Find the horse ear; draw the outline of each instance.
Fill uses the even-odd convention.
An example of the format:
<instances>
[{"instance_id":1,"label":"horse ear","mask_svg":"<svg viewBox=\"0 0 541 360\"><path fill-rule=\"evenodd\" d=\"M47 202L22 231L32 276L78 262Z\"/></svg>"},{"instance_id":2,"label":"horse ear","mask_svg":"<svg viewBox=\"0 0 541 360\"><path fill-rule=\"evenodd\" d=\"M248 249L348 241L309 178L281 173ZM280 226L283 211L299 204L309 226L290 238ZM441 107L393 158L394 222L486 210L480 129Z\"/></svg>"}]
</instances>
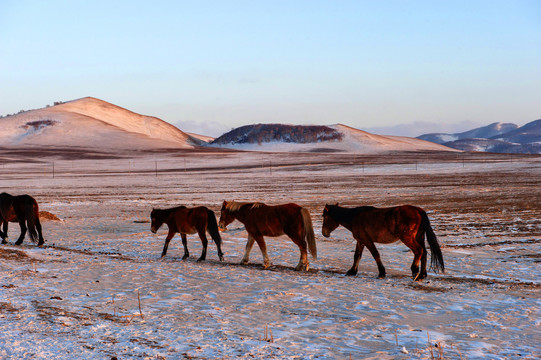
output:
<instances>
[{"instance_id":1,"label":"horse ear","mask_svg":"<svg viewBox=\"0 0 541 360\"><path fill-rule=\"evenodd\" d=\"M330 205L326 204L325 205L324 210L327 211L329 210L328 207Z\"/></svg>"}]
</instances>

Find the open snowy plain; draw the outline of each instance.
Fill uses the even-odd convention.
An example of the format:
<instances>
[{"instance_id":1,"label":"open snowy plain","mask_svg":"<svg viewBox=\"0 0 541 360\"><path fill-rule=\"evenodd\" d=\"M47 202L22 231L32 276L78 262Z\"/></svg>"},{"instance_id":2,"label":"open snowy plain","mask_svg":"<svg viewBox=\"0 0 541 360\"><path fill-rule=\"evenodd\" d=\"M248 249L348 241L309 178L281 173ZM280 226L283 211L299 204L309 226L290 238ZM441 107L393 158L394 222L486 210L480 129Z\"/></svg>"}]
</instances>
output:
<instances>
[{"instance_id":1,"label":"open snowy plain","mask_svg":"<svg viewBox=\"0 0 541 360\"><path fill-rule=\"evenodd\" d=\"M0 358L37 359L177 359L182 358L207 359L535 359L541 357L541 265L541 158L533 156L445 153L365 156L335 153L246 153L229 151L132 153L114 157L99 153L42 151L31 153L4 150L0 156L0 192L34 195L41 209L59 217L62 221L42 220L46 246L37 249L27 238L22 247L12 245L19 233L18 224L10 224L10 245L0 245ZM223 200L260 201L272 204L295 202L310 209L317 237L318 257L309 272L294 272L299 256L297 247L287 238L266 239L273 267L263 270L260 250L254 246L249 266L240 266L247 235L239 221L223 233L225 261L219 263L215 245L210 242L206 262L196 262L202 247L196 235L187 236L191 257L183 262L180 235L174 238L164 259L159 259L167 230L165 226L155 235L150 232L149 214L152 208L205 205L218 215ZM425 208L441 244L447 273L429 275L427 280L415 283L410 276L411 252L401 243L377 245L389 276L378 280L376 264L368 251L363 254L357 277L343 276L351 265L355 245L349 232L340 227L327 239L321 235L321 214L325 203L339 203L344 206L413 204Z\"/></svg>"}]
</instances>

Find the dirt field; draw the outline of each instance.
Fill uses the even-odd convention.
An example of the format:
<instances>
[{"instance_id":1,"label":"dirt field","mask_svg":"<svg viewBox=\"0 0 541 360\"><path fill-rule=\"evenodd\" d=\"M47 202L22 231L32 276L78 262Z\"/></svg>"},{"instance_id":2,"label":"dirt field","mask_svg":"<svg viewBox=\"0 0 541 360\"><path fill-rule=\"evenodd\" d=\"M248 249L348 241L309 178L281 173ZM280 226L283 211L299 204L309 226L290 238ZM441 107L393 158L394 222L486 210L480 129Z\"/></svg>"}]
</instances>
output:
<instances>
[{"instance_id":1,"label":"dirt field","mask_svg":"<svg viewBox=\"0 0 541 360\"><path fill-rule=\"evenodd\" d=\"M334 153L275 154L224 152L161 152L112 155L99 152L49 150L28 152L3 149L0 155L0 191L34 196L42 209L59 217L61 221L43 220L46 247L37 248L27 239L21 247L12 245L19 233L18 224L10 224L9 245L0 245L0 358L175 358L424 359L538 359L541 355L540 338L541 156L478 154L401 154L365 156ZM149 216L152 208L205 205L218 215L222 200L261 201L270 204L294 202L310 210L317 238L318 257L307 274L293 271L300 253L287 237L266 240L273 267L263 271L260 250L254 246L249 266L238 265L243 254L247 235L241 223L235 222L223 233L225 261L219 263L215 245L210 243L206 262L195 262L202 249L197 235L188 236L191 258L183 262L180 236L173 238L166 258L159 259L167 229L151 234ZM354 241L348 231L340 227L327 239L321 235L321 213L326 202L346 206L412 204L426 209L443 250L446 274L430 274L425 282L413 282L410 276L411 252L401 243L377 246L388 274L385 279L377 279L377 267L369 252L365 251L356 277L344 277L353 260Z\"/></svg>"}]
</instances>

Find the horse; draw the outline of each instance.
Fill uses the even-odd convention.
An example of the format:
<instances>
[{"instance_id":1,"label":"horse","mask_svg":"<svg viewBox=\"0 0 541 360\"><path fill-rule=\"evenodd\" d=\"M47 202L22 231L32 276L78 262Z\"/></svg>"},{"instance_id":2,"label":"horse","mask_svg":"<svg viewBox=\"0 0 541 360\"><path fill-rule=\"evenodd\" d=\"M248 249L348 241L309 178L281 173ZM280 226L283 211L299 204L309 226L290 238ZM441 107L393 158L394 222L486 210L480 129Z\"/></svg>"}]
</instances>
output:
<instances>
[{"instance_id":1,"label":"horse","mask_svg":"<svg viewBox=\"0 0 541 360\"><path fill-rule=\"evenodd\" d=\"M232 202L223 201L219 223L220 228L225 230L227 226L236 219L243 223L248 233L248 238L241 264L247 264L249 260L249 256L254 243L257 242L264 259L263 267L266 269L271 265L267 252L264 236L276 237L285 234L300 248L300 259L295 271L305 270L309 270L309 263L307 253L308 248L314 260L317 259L317 252L314 232L310 215L308 210L296 204L292 203L274 206L269 206L259 202L249 203L230 201Z\"/></svg>"},{"instance_id":2,"label":"horse","mask_svg":"<svg viewBox=\"0 0 541 360\"><path fill-rule=\"evenodd\" d=\"M187 234L193 234L198 233L203 246L202 254L197 261L202 261L206 259L208 241L205 233L208 232L216 244L220 261L223 261L223 253L221 249L222 240L219 232L215 215L213 211L203 206L188 208L184 206L179 206L174 208L164 209L153 209L150 214L151 220L151 232L156 233L161 226L166 223L169 229L161 256L162 258L166 255L169 243L177 232L181 234L182 242L184 250L183 260L189 257L189 251L187 245Z\"/></svg>"},{"instance_id":3,"label":"horse","mask_svg":"<svg viewBox=\"0 0 541 360\"><path fill-rule=\"evenodd\" d=\"M357 274L358 265L365 245L374 257L377 264L380 278L384 278L386 273L378 251L375 247L375 243L391 244L399 239L414 252L414 258L411 268L413 279L417 281L427 277L426 263L427 259L427 251L425 245L425 234L431 251L431 267L436 273L440 270L444 273L444 263L442 253L426 212L421 208L409 205L384 208L378 208L370 206L364 206L352 208L341 207L337 205L324 205L322 233L327 238L340 224L350 231L357 242L354 257L353 265L345 275L352 276ZM419 262L421 262L421 268L419 272Z\"/></svg>"},{"instance_id":4,"label":"horse","mask_svg":"<svg viewBox=\"0 0 541 360\"><path fill-rule=\"evenodd\" d=\"M44 245L44 240L42 234L42 229L39 217L39 207L37 202L33 197L26 195L13 196L4 192L0 194L0 225L2 225L2 231L0 231L0 236L2 239L2 244L6 244L8 235L8 222L19 222L21 233L14 245L21 245L28 230L31 240L34 242L38 241L38 246Z\"/></svg>"}]
</instances>

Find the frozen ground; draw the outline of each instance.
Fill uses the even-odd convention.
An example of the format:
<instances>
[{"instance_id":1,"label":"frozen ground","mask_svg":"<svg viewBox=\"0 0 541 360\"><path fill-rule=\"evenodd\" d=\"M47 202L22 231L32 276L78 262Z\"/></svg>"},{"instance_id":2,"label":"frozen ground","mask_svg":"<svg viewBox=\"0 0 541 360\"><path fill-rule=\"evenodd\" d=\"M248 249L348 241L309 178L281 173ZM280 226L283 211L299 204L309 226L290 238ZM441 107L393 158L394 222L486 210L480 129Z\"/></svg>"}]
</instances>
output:
<instances>
[{"instance_id":1,"label":"frozen ground","mask_svg":"<svg viewBox=\"0 0 541 360\"><path fill-rule=\"evenodd\" d=\"M531 156L446 154L434 155L419 154L367 157L339 154L271 154L190 152L144 154L114 158L94 154L47 152L51 157L6 152L0 156L0 190L14 194L29 193L37 199L42 209L58 216L62 221L42 221L48 246L37 248L27 240L23 246L1 245L0 254L0 358L47 359L163 358L290 359L538 359L541 355L540 277L541 219L541 158ZM225 262L218 262L214 244L210 244L206 262L196 263L202 247L196 236L187 237L192 257L183 262L180 236L175 237L164 260L160 256L166 231L163 227L156 235L151 234L148 216L152 207L170 207L178 204L208 206L218 214L223 199L280 203L293 201L309 209L315 225L319 257L308 274L292 271L298 260L297 248L287 237L267 240L273 267L263 271L260 251L255 246L249 266L239 266L247 236L241 224L235 221L223 235ZM402 243L378 246L389 277L378 280L374 259L365 251L357 277L343 276L352 263L354 243L347 229L337 229L329 239L321 237L321 213L325 203L386 206L408 203L426 208L440 241L447 270L445 274L430 273L427 282L412 282L408 269L413 256ZM10 243L16 239L19 226L10 223Z\"/></svg>"}]
</instances>

